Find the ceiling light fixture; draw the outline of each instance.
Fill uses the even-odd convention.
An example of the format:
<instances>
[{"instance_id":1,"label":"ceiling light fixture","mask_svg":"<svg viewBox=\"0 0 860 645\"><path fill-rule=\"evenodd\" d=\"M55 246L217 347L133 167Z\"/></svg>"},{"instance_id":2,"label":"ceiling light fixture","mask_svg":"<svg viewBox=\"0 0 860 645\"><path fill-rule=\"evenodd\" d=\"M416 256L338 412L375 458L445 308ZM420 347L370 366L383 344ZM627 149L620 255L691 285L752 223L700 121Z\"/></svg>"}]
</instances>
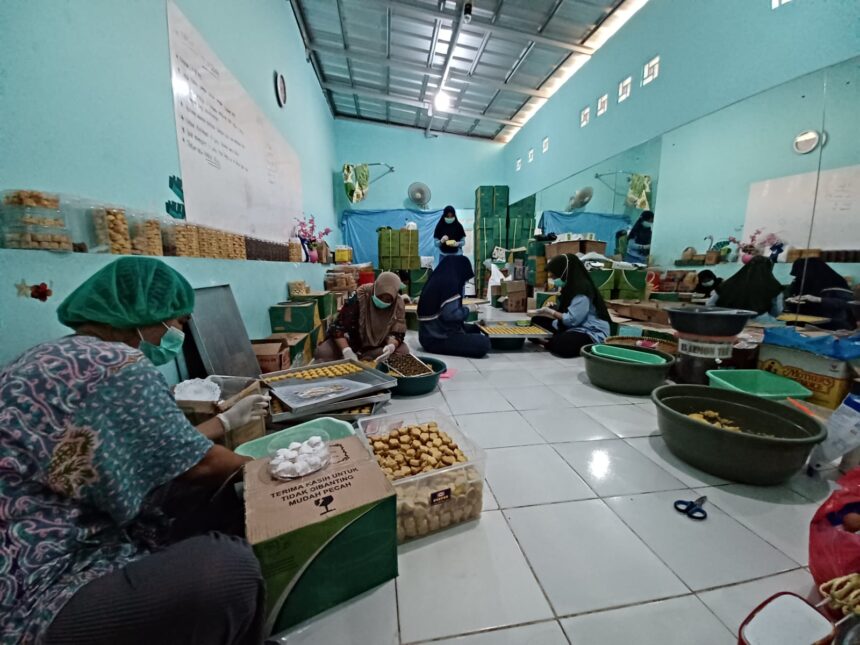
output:
<instances>
[{"instance_id":1,"label":"ceiling light fixture","mask_svg":"<svg viewBox=\"0 0 860 645\"><path fill-rule=\"evenodd\" d=\"M434 104L435 108L439 111L448 111L450 108L450 97L445 91L440 89L436 94L434 98Z\"/></svg>"},{"instance_id":2,"label":"ceiling light fixture","mask_svg":"<svg viewBox=\"0 0 860 645\"><path fill-rule=\"evenodd\" d=\"M468 1L464 3L463 12L463 18L466 24L471 24L473 7L473 3Z\"/></svg>"}]
</instances>

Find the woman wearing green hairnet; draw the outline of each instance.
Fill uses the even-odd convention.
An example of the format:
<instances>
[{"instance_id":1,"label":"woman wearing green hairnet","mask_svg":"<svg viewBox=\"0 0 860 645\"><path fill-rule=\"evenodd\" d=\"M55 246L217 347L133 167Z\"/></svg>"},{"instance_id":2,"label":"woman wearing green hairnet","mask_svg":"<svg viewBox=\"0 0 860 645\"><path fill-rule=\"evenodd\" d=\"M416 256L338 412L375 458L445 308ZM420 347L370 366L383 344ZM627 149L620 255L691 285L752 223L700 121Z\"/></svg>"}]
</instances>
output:
<instances>
[{"instance_id":1,"label":"woman wearing green hairnet","mask_svg":"<svg viewBox=\"0 0 860 645\"><path fill-rule=\"evenodd\" d=\"M258 564L247 542L209 524L189 521L188 512L171 511L189 500L188 490L205 493L207 499L243 467L245 459L210 440L263 414L266 397L249 397L225 414L195 429L178 409L165 380L155 366L172 360L182 346L181 321L192 312L195 294L185 278L156 259L131 257L117 260L92 276L60 305L59 321L75 330L75 334L35 346L0 370L0 630L3 643L94 644L249 644L260 643L264 592Z\"/></svg>"}]
</instances>

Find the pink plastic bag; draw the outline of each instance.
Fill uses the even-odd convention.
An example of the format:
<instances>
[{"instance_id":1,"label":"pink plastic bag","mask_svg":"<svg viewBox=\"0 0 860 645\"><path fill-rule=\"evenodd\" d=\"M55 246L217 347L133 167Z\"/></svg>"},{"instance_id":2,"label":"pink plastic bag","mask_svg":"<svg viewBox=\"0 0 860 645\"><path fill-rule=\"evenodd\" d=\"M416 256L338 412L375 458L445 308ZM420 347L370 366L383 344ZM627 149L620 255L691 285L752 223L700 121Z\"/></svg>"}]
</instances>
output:
<instances>
[{"instance_id":1,"label":"pink plastic bag","mask_svg":"<svg viewBox=\"0 0 860 645\"><path fill-rule=\"evenodd\" d=\"M854 573L860 572L860 535L844 530L842 526L843 517L849 513L860 513L860 468L855 468L839 479L840 489L832 493L816 512L810 524L809 547L809 567L816 584L820 585L834 578Z\"/></svg>"}]
</instances>

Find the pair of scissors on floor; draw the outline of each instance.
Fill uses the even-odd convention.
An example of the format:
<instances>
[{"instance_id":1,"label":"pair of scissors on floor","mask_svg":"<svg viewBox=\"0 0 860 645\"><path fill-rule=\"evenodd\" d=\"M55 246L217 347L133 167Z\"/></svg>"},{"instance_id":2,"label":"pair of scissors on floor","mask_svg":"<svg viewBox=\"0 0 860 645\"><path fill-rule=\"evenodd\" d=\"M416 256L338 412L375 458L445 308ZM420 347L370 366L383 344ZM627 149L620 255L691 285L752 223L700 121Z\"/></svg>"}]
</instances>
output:
<instances>
[{"instance_id":1,"label":"pair of scissors on floor","mask_svg":"<svg viewBox=\"0 0 860 645\"><path fill-rule=\"evenodd\" d=\"M703 520L707 518L707 512L702 508L707 500L707 496L703 496L693 501L680 500L674 501L674 506L675 510L686 515L691 519L696 520Z\"/></svg>"}]
</instances>

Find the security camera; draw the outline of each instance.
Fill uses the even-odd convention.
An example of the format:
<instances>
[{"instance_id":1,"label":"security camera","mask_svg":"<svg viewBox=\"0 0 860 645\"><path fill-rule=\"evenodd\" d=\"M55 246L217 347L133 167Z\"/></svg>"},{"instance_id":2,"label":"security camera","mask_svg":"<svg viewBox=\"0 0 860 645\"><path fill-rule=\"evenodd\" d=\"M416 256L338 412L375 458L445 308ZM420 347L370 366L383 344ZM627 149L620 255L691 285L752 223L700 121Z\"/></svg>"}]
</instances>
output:
<instances>
[{"instance_id":1,"label":"security camera","mask_svg":"<svg viewBox=\"0 0 860 645\"><path fill-rule=\"evenodd\" d=\"M471 2L465 2L463 9L463 17L466 23L470 23L472 19L472 15L473 5Z\"/></svg>"}]
</instances>

